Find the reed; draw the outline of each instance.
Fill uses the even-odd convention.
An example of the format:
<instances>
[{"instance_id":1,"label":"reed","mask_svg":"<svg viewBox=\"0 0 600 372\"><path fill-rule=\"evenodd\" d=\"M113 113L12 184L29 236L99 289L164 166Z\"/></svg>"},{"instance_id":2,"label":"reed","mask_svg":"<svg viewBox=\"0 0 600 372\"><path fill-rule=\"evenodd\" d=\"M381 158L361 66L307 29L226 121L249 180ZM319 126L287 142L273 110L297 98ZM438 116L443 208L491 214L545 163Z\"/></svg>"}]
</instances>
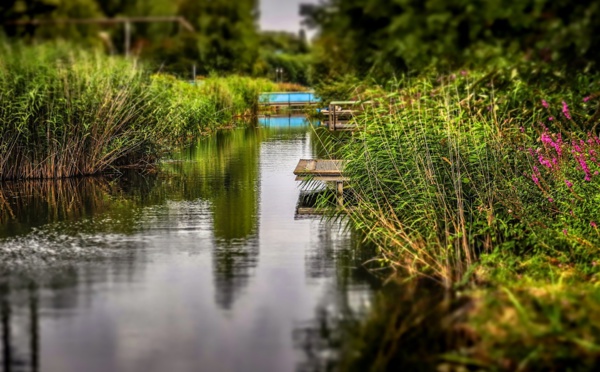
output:
<instances>
[{"instance_id":1,"label":"reed","mask_svg":"<svg viewBox=\"0 0 600 372\"><path fill-rule=\"evenodd\" d=\"M149 95L144 85L147 79L142 71L129 62L119 59L108 58L100 54L71 50L65 47L39 46L31 48L15 45L2 44L0 52L3 58L0 62L0 136L2 143L0 150L0 179L31 178L60 178L69 176L95 174L136 153L139 162L148 148L150 136L157 120L153 103L157 98Z\"/></svg>"},{"instance_id":2,"label":"reed","mask_svg":"<svg viewBox=\"0 0 600 372\"><path fill-rule=\"evenodd\" d=\"M571 91L537 91L526 77L508 69L491 73L475 72L444 76L426 76L397 81L388 89L362 90L361 99L373 101L355 121L360 129L335 153L348 161L346 170L354 196L349 214L351 223L380 247L380 258L387 264L405 273L430 276L450 288L472 274L482 256L499 250L523 257L525 251L564 256L569 252L574 259L591 261L590 249L599 246L593 216L599 211L593 204L597 190L597 179L592 176L595 169L587 172L588 181L580 182L578 199L564 183L565 174L571 180L581 167L581 157L587 156L591 168L593 154L560 160L563 171L557 174L537 164L541 153L551 161L552 139L559 136L545 125L564 135L564 154L571 153L572 144L584 141L590 149L597 136L583 132L594 128L594 111L589 98L576 107L589 111L585 115L569 117L555 102L552 114L541 103L541 97L552 97L553 102L567 99L571 102L583 102L580 93L589 88L591 79L578 79L584 84ZM547 183L541 186L532 181L532 173ZM565 240L562 230L574 233ZM565 220L569 211L577 217Z\"/></svg>"},{"instance_id":3,"label":"reed","mask_svg":"<svg viewBox=\"0 0 600 372\"><path fill-rule=\"evenodd\" d=\"M240 77L210 78L196 86L167 76L153 76L134 60L106 56L99 52L80 50L64 43L31 46L3 43L0 47L0 180L17 179L50 179L97 174L118 166L143 166L153 162L160 156L182 142L218 128L232 125L235 118L252 113L258 104L258 91L271 89L275 85L267 81Z\"/></svg>"}]
</instances>

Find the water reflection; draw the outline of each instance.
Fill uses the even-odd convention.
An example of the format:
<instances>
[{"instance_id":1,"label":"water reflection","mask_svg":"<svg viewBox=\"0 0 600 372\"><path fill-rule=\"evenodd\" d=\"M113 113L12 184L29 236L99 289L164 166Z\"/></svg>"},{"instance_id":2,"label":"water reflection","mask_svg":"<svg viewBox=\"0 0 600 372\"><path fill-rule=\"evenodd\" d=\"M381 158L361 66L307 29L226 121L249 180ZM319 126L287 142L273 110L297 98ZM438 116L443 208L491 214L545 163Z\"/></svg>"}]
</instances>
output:
<instances>
[{"instance_id":1,"label":"water reflection","mask_svg":"<svg viewBox=\"0 0 600 372\"><path fill-rule=\"evenodd\" d=\"M261 127L274 128L282 128L301 127L305 131L307 124L307 119L303 116L267 116L258 118L258 123ZM315 126L319 126L320 122L316 121L312 123Z\"/></svg>"},{"instance_id":2,"label":"water reflection","mask_svg":"<svg viewBox=\"0 0 600 372\"><path fill-rule=\"evenodd\" d=\"M10 287L3 283L0 286L0 316L2 343L3 344L1 364L5 372L14 371L39 371L39 296L37 286L33 283L29 286L25 295L25 298L21 298L19 302L25 302L26 310L27 314L13 312L11 302L18 302L10 296ZM14 317L18 321L13 321Z\"/></svg>"},{"instance_id":3,"label":"water reflection","mask_svg":"<svg viewBox=\"0 0 600 372\"><path fill-rule=\"evenodd\" d=\"M306 256L307 275L313 278L324 277L335 277L336 281L330 281L325 294L320 300L314 311L314 317L307 321L297 323L292 334L293 341L297 348L303 350L305 357L297 367L297 371L322 371L345 370L338 368L344 357L342 348L347 346L346 340L360 326L360 322L370 309L372 291L378 290L382 283L370 273L364 263L375 254L374 248L362 247L364 249L356 249L360 238L353 233L345 234L341 232L342 225L338 223L326 223L319 230L319 245Z\"/></svg>"},{"instance_id":4,"label":"water reflection","mask_svg":"<svg viewBox=\"0 0 600 372\"><path fill-rule=\"evenodd\" d=\"M204 181L199 185L188 185L190 189L198 188L200 197L209 201L211 206L215 247L212 254L216 301L223 308L230 309L238 292L242 291L252 276L251 271L257 266L259 253L258 236L258 228L259 162L260 144L268 132L247 129L233 132L221 132L212 137L201 140L198 144L180 153L175 159L185 160L169 167L171 171L187 179Z\"/></svg>"},{"instance_id":5,"label":"water reflection","mask_svg":"<svg viewBox=\"0 0 600 372\"><path fill-rule=\"evenodd\" d=\"M315 220L295 220L294 216L299 190L291 173L299 158L314 156L314 131L309 125L262 123L259 128L221 132L177 153L155 173L144 174L129 172L113 178L89 178L65 181L13 183L0 187L0 253L11 265L0 264L0 311L2 323L2 365L6 371L46 370L51 371L107 370L154 371L170 370L175 362L179 369L192 370L200 364L208 370L292 370L307 363L320 347L300 333L321 321L322 308L337 312L365 301L377 284L357 265L361 258L352 247L360 240L335 226ZM25 255L36 256L37 260L24 260Z\"/></svg>"}]
</instances>

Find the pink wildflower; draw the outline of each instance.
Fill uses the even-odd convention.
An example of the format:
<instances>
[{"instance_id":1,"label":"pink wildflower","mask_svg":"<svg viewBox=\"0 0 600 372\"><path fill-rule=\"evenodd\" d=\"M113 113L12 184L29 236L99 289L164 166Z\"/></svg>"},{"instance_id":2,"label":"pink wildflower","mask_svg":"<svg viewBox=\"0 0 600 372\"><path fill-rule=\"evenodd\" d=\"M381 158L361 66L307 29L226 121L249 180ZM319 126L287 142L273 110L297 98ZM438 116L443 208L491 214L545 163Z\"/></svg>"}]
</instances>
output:
<instances>
[{"instance_id":1,"label":"pink wildflower","mask_svg":"<svg viewBox=\"0 0 600 372\"><path fill-rule=\"evenodd\" d=\"M553 198L549 197L548 200L551 204L552 203L554 202Z\"/></svg>"},{"instance_id":2,"label":"pink wildflower","mask_svg":"<svg viewBox=\"0 0 600 372\"><path fill-rule=\"evenodd\" d=\"M591 221L590 224L591 227L596 228L597 228L597 224L593 221Z\"/></svg>"},{"instance_id":3,"label":"pink wildflower","mask_svg":"<svg viewBox=\"0 0 600 372\"><path fill-rule=\"evenodd\" d=\"M562 101L562 111L564 115L567 119L571 120L572 118L570 114L568 106L565 101Z\"/></svg>"},{"instance_id":4,"label":"pink wildflower","mask_svg":"<svg viewBox=\"0 0 600 372\"><path fill-rule=\"evenodd\" d=\"M591 176L592 174L590 170L584 155L583 154L579 154L575 156L575 158L579 164L580 168L582 169L585 174L585 178L584 178L587 182L591 181Z\"/></svg>"},{"instance_id":5,"label":"pink wildflower","mask_svg":"<svg viewBox=\"0 0 600 372\"><path fill-rule=\"evenodd\" d=\"M539 161L541 165L545 166L547 168L551 169L552 167L552 163L546 159L544 157L541 153L538 157L538 161Z\"/></svg>"},{"instance_id":6,"label":"pink wildflower","mask_svg":"<svg viewBox=\"0 0 600 372\"><path fill-rule=\"evenodd\" d=\"M568 181L570 180L565 180L565 182L568 188L572 188L573 185L572 182Z\"/></svg>"},{"instance_id":7,"label":"pink wildflower","mask_svg":"<svg viewBox=\"0 0 600 372\"><path fill-rule=\"evenodd\" d=\"M567 229L563 229L563 231L562 229L563 235L567 235L568 233Z\"/></svg>"},{"instance_id":8,"label":"pink wildflower","mask_svg":"<svg viewBox=\"0 0 600 372\"><path fill-rule=\"evenodd\" d=\"M547 101L543 99L541 101L543 107L548 108L549 108L549 105Z\"/></svg>"},{"instance_id":9,"label":"pink wildflower","mask_svg":"<svg viewBox=\"0 0 600 372\"><path fill-rule=\"evenodd\" d=\"M586 96L588 97L583 98L583 102L588 102L591 98L591 96Z\"/></svg>"}]
</instances>

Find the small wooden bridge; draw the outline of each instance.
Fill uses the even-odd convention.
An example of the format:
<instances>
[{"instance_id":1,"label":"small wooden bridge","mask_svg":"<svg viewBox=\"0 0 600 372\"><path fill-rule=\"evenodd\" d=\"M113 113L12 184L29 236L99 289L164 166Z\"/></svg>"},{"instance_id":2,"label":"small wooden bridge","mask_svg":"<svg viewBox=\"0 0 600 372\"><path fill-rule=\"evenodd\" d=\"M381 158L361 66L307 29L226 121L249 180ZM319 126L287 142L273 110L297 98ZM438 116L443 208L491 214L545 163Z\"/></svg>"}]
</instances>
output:
<instances>
[{"instance_id":1,"label":"small wooden bridge","mask_svg":"<svg viewBox=\"0 0 600 372\"><path fill-rule=\"evenodd\" d=\"M345 160L329 159L301 159L293 172L296 176L296 181L309 181L311 180L327 182L334 182L336 185L336 193L338 204L343 207L343 183L349 179L343 175Z\"/></svg>"}]
</instances>

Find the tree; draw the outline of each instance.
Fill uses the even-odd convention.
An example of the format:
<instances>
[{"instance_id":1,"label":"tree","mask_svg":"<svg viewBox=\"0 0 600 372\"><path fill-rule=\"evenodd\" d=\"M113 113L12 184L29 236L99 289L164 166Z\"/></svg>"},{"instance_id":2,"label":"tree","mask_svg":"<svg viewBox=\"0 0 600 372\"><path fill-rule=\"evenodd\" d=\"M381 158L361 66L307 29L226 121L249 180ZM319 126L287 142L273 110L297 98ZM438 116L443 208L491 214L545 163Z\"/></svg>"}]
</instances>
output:
<instances>
[{"instance_id":1,"label":"tree","mask_svg":"<svg viewBox=\"0 0 600 372\"><path fill-rule=\"evenodd\" d=\"M258 15L257 6L257 0L240 0L235 2L227 0L184 0L180 7L179 14L184 15L190 19L198 31L198 42L201 60L201 68L206 72L216 71L221 72L251 72L258 57L259 38L256 24Z\"/></svg>"},{"instance_id":2,"label":"tree","mask_svg":"<svg viewBox=\"0 0 600 372\"><path fill-rule=\"evenodd\" d=\"M531 58L579 66L594 65L600 56L600 4L594 0L585 0L575 3L564 0L331 0L315 4L303 4L301 10L305 24L319 31L315 47L324 54L318 58L316 68L328 75L351 72L360 76L371 75L389 75L395 72L404 72L410 69L418 70L432 64L441 67L456 67L471 62L482 62L491 56L519 54Z\"/></svg>"}]
</instances>

